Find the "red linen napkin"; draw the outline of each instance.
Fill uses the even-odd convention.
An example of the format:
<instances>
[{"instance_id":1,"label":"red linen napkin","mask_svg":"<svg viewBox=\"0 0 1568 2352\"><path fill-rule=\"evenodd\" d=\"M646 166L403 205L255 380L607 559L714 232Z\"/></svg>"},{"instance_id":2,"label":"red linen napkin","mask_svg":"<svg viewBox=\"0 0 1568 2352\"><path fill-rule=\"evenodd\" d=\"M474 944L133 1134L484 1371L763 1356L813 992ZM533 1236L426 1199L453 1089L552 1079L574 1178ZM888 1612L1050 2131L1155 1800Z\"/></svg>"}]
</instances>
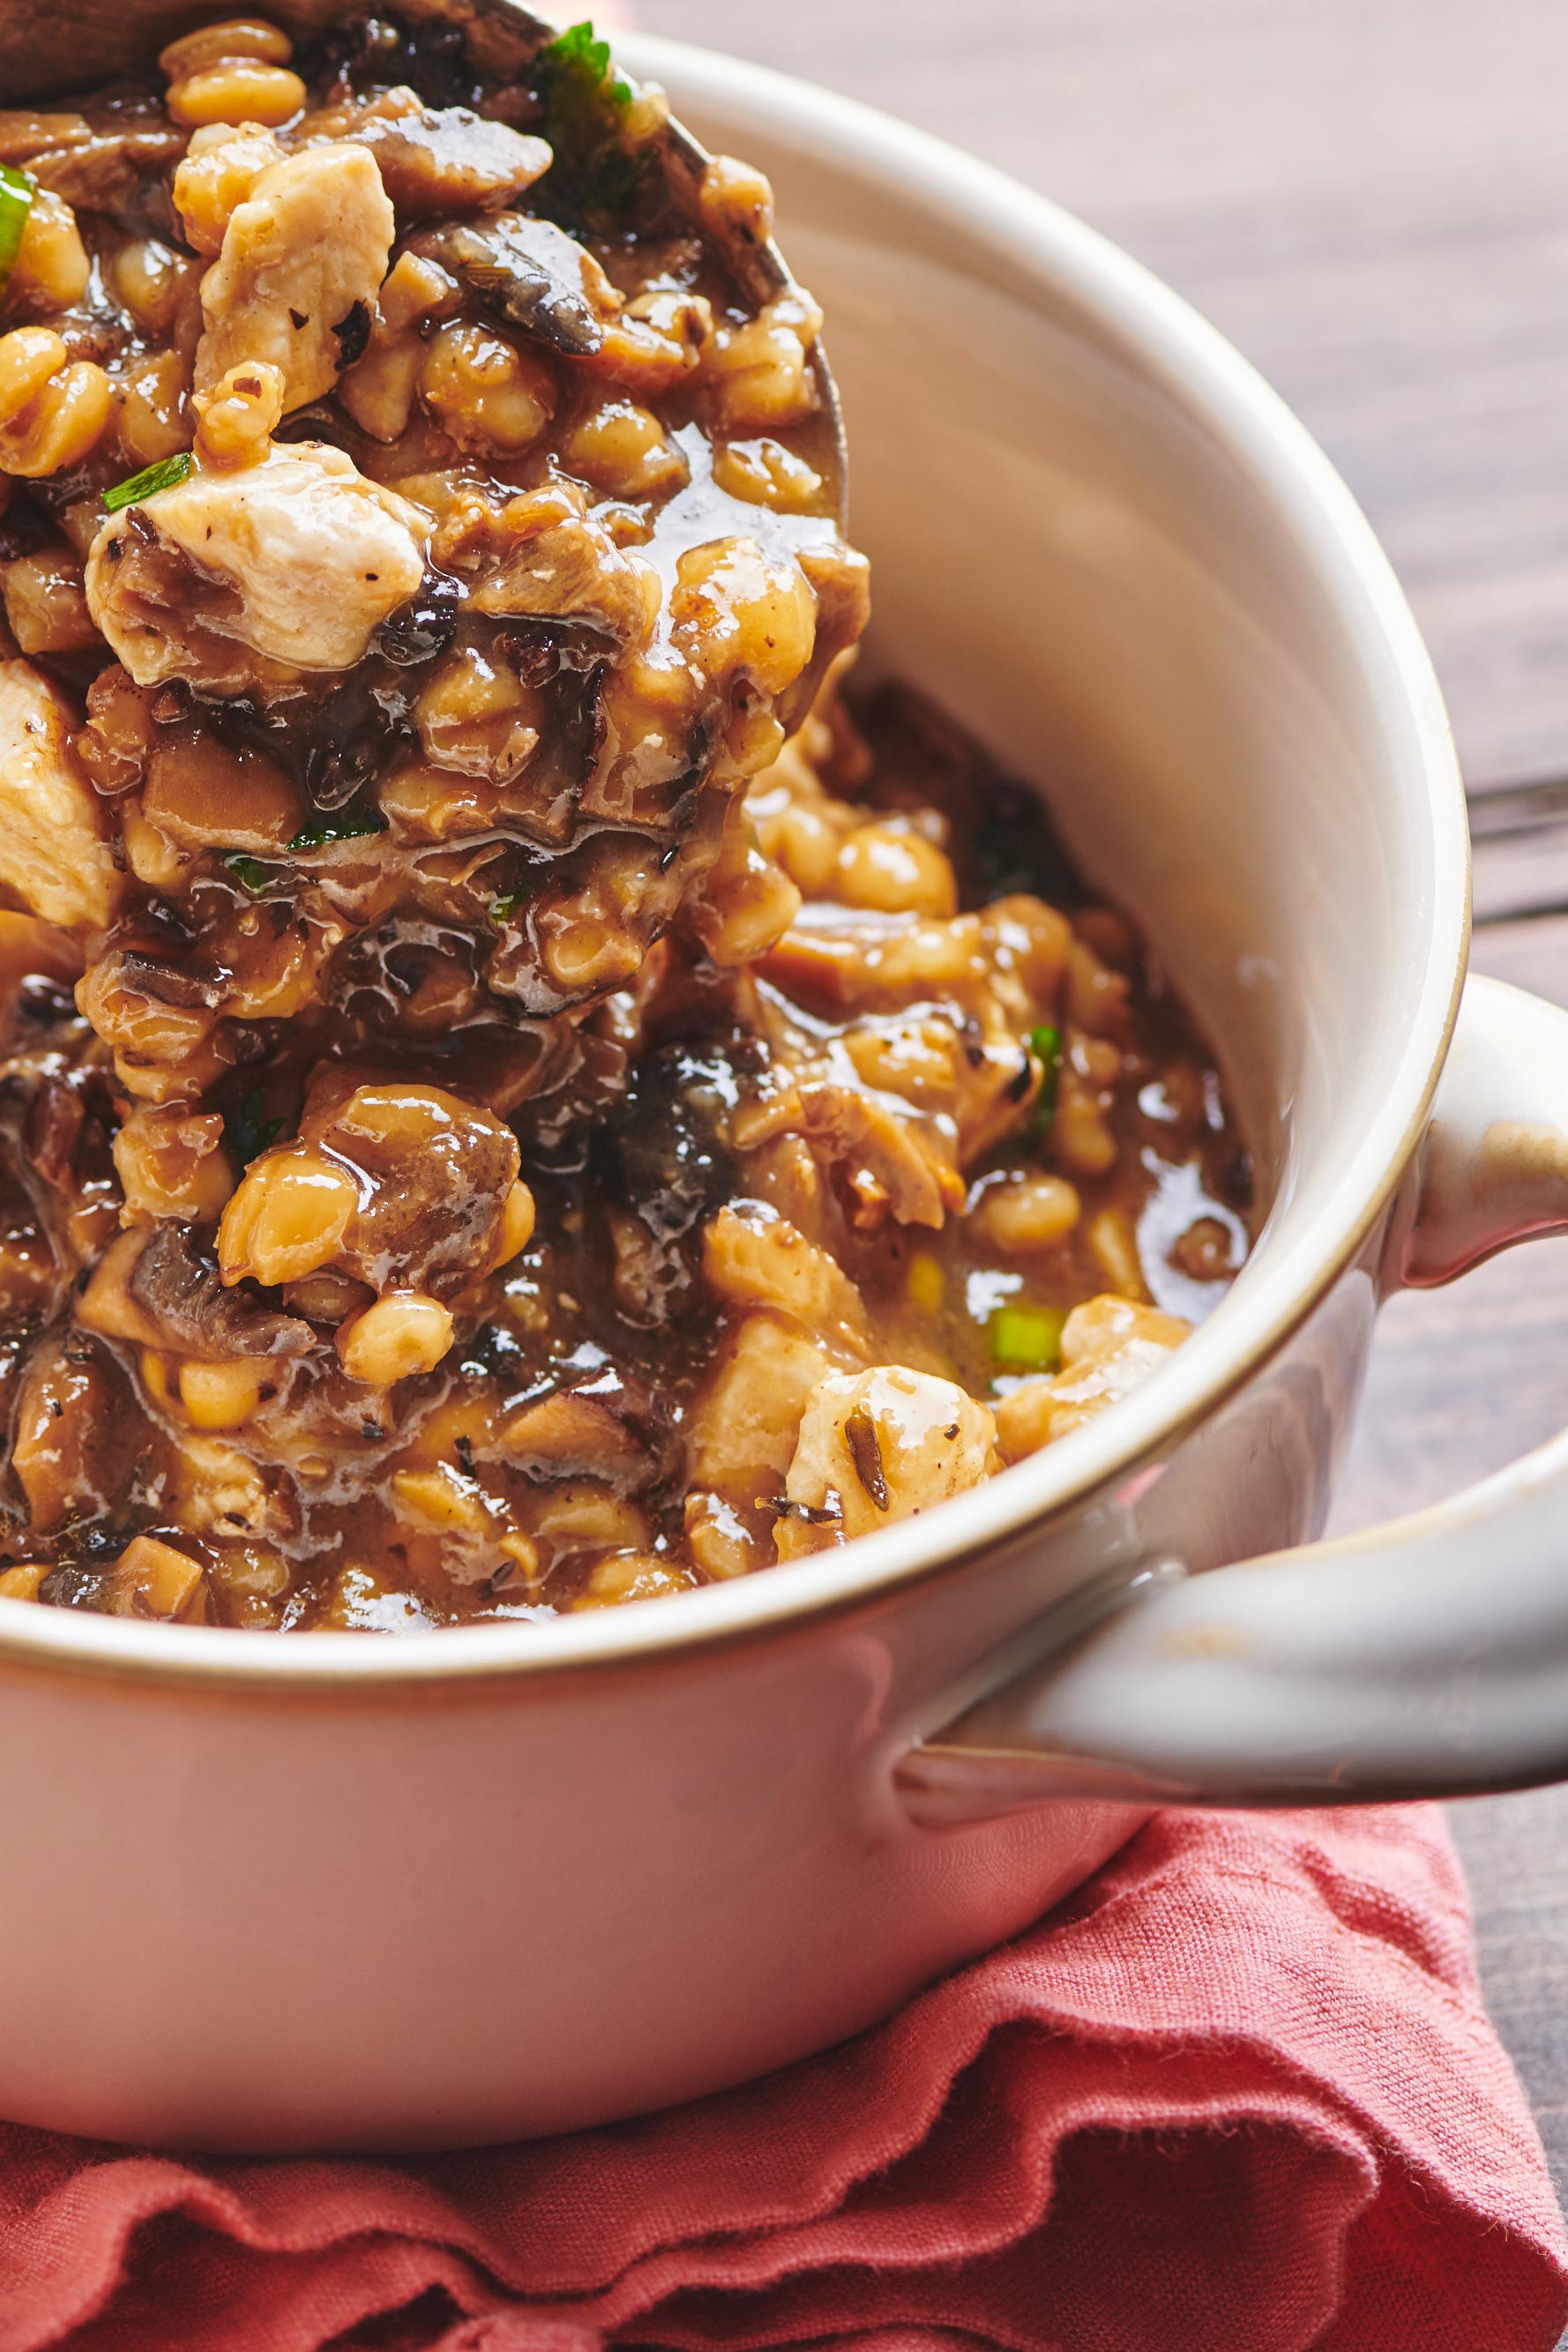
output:
<instances>
[{"instance_id":1,"label":"red linen napkin","mask_svg":"<svg viewBox=\"0 0 1568 2352\"><path fill-rule=\"evenodd\" d=\"M13 2127L0 2130L0 2352L302 2352L337 2341L461 2352L591 2352L609 2345L682 2352L801 2344L851 2352L1547 2352L1568 2315L1568 2247L1521 2090L1479 2004L1462 1883L1438 1813L1424 1806L1337 1814L1162 1815L1067 1906L1019 1939L925 1992L884 2027L762 2083L641 2122L506 2149L414 2161L171 2160Z\"/></svg>"}]
</instances>

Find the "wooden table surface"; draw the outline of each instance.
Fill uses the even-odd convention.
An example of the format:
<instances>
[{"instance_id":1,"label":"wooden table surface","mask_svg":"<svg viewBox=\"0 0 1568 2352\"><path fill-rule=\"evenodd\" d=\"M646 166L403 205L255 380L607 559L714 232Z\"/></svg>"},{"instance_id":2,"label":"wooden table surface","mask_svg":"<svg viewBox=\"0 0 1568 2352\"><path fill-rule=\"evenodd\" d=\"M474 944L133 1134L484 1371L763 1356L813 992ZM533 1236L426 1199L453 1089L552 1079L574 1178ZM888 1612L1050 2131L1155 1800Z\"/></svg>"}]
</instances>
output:
<instances>
[{"instance_id":1,"label":"wooden table surface","mask_svg":"<svg viewBox=\"0 0 1568 2352\"><path fill-rule=\"evenodd\" d=\"M1568 191L1563 99L1568 85L1568 12L1559 0L969 0L965 7L908 0L642 0L645 25L824 82L948 136L1049 194L1147 261L1218 324L1277 385L1324 445L1371 515L1405 581L1442 676L1476 808L1478 967L1568 1003ZM1396 1299L1385 1314L1335 1524L1347 1528L1439 1496L1556 1431L1568 1416L1568 1239L1504 1256L1449 1291ZM1469 1802L1453 1811L1475 1898L1481 1964L1493 2015L1529 2088L1561 2193L1568 2194L1568 1790Z\"/></svg>"}]
</instances>

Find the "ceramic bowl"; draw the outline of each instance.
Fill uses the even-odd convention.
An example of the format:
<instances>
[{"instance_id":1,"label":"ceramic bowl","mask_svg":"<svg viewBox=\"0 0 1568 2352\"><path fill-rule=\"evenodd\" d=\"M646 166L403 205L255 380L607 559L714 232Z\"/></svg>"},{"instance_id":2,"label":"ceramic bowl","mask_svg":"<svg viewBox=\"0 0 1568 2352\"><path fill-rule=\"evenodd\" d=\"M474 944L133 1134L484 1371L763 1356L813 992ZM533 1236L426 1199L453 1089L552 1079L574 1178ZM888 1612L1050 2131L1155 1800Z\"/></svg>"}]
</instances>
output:
<instances>
[{"instance_id":1,"label":"ceramic bowl","mask_svg":"<svg viewBox=\"0 0 1568 2352\"><path fill-rule=\"evenodd\" d=\"M1440 699L1410 614L1364 520L1310 438L1230 348L1126 256L983 164L848 102L719 58L639 39L628 61L664 80L698 132L771 171L791 262L825 303L854 455L851 525L874 562L876 659L914 677L1046 792L1082 862L1144 925L1224 1061L1270 1206L1255 1255L1222 1306L1162 1371L1111 1412L953 1504L847 1549L691 1595L559 1621L399 1639L161 1626L0 1601L0 2114L119 2139L233 2149L464 2145L619 2117L741 2081L856 2032L944 1969L1017 1930L1099 1864L1162 1797L1274 1803L1496 1785L1568 1766L1558 1447L1419 1523L1315 1549L1381 1297L1564 1220L1568 1017L1489 983L1466 983L1465 808Z\"/></svg>"}]
</instances>

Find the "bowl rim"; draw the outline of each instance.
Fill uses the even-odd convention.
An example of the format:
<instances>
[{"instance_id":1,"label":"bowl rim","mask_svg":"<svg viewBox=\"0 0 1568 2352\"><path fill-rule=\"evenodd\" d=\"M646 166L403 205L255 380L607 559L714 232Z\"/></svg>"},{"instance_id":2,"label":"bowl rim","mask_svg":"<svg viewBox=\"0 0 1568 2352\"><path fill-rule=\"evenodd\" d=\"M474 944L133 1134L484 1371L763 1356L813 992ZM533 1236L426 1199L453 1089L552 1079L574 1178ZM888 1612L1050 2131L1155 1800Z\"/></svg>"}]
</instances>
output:
<instances>
[{"instance_id":1,"label":"bowl rim","mask_svg":"<svg viewBox=\"0 0 1568 2352\"><path fill-rule=\"evenodd\" d=\"M124 1685L362 1696L586 1675L679 1662L863 1610L915 1584L955 1576L1003 1545L1131 1478L1247 1382L1287 1341L1361 1250L1396 1192L1422 1136L1453 1029L1468 957L1469 847L1462 782L1437 680L1404 593L1365 517L1306 428L1217 330L1124 251L1044 196L936 136L795 77L661 37L637 34L616 44L633 71L674 84L677 106L748 117L802 152L858 172L1005 257L1022 300L1033 286L1067 293L1156 381L1203 414L1343 611L1392 743L1422 792L1432 830L1434 888L1425 922L1429 949L1382 1113L1339 1172L1310 1233L1292 1243L1293 1278L1270 1266L1265 1236L1225 1314L1198 1330L1156 1379L1093 1422L922 1519L904 1521L845 1548L682 1594L543 1622L474 1623L407 1637L166 1625L7 1601L0 1606L0 1664Z\"/></svg>"}]
</instances>

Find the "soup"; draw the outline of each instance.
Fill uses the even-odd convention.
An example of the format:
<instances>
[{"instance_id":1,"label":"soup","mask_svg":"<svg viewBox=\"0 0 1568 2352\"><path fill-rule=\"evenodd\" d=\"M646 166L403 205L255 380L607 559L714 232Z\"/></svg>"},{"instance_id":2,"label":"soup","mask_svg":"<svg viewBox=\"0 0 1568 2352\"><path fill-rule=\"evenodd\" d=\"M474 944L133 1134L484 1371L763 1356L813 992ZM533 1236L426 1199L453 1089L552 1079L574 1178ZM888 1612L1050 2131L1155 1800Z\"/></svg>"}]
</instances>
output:
<instances>
[{"instance_id":1,"label":"soup","mask_svg":"<svg viewBox=\"0 0 1568 2352\"><path fill-rule=\"evenodd\" d=\"M11 643L0 666L5 1237L0 1276L9 1441L0 1595L235 1627L408 1629L616 1604L765 1569L930 1507L1101 1411L1163 1360L1232 1277L1247 1246L1249 1173L1211 1060L1128 923L1071 874L1032 794L907 691L856 702L849 664L868 613L867 566L840 536L833 430L814 355L818 313L771 257L766 183L729 158L693 179L672 163L660 95L628 83L583 26L488 79L453 32L372 16L301 53L260 19L202 28L163 52L160 82L0 122L0 254L13 252L0 326L0 581Z\"/></svg>"}]
</instances>

